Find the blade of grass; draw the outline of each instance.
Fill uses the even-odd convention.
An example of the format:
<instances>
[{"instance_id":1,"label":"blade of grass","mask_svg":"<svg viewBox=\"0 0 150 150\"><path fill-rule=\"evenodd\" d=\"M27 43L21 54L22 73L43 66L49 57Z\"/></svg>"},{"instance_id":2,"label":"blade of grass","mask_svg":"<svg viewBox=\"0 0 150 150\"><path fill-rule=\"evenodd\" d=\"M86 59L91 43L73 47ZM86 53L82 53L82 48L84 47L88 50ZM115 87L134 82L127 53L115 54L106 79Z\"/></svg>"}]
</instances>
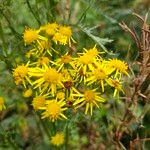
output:
<instances>
[{"instance_id":1,"label":"blade of grass","mask_svg":"<svg viewBox=\"0 0 150 150\"><path fill-rule=\"evenodd\" d=\"M30 3L29 0L26 0L27 5L30 11L33 15L37 22L40 27L41 23L38 16L37 15L32 8Z\"/></svg>"}]
</instances>

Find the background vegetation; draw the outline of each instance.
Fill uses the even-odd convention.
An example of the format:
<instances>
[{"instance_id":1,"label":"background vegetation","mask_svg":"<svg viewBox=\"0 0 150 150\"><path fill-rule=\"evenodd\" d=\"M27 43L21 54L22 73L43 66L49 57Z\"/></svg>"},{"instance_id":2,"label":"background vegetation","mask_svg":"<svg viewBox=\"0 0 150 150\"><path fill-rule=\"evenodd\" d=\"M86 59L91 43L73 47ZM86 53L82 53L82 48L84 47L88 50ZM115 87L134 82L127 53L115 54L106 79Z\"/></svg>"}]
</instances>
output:
<instances>
[{"instance_id":1,"label":"background vegetation","mask_svg":"<svg viewBox=\"0 0 150 150\"><path fill-rule=\"evenodd\" d=\"M16 67L16 65L24 62L25 58L24 57L28 47L24 45L22 37L25 27L39 28L37 27L48 22L56 22L72 26L74 34L73 37L78 42L77 49L81 50L84 47L92 47L96 44L103 51L108 52L105 57L116 57L125 61L129 64L130 78L125 78L124 90L127 96L131 94L134 86L132 82L135 78L139 71L139 67L136 63L139 56L139 51L133 39L126 33L122 29L119 25L120 22L124 21L140 35L141 22L131 13L135 12L144 18L150 7L150 0L64 0L1 0L0 3L0 81L0 96L5 98L6 104L6 110L0 112L0 149L29 149L27 150L34 149L39 150L56 149L50 145L49 139L43 130L44 120L42 124L37 113L34 112L30 103L31 99L22 97L23 88L15 85L12 75L12 69ZM68 141L68 149L82 150L87 149L96 150L101 149L150 149L150 145L149 141L150 135L150 85L149 75L147 79L142 85L141 90L143 95L147 98L139 97L135 110L129 107L127 99L114 100L111 96L107 95L107 103L99 110L95 112L93 116L86 116L83 114L78 114L73 121L69 123L68 130L69 134ZM117 128L122 122L123 116L128 108L128 116L121 128L119 139L117 142ZM62 149L66 149L66 146L59 148Z\"/></svg>"}]
</instances>

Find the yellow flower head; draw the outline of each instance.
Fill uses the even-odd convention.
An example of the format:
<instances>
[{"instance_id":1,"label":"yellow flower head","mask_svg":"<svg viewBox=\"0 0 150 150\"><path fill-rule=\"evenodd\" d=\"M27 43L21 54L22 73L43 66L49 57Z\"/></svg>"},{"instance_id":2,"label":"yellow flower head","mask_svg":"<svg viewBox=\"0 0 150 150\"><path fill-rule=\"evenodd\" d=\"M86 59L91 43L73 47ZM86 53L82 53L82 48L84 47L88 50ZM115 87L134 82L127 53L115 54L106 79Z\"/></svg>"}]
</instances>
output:
<instances>
[{"instance_id":1,"label":"yellow flower head","mask_svg":"<svg viewBox=\"0 0 150 150\"><path fill-rule=\"evenodd\" d=\"M64 137L63 133L58 133L60 132L56 133L56 135L52 136L51 139L51 143L56 146L59 146L63 144L64 142Z\"/></svg>"},{"instance_id":2,"label":"yellow flower head","mask_svg":"<svg viewBox=\"0 0 150 150\"><path fill-rule=\"evenodd\" d=\"M61 62L65 64L68 64L72 59L73 58L69 55L65 55L61 57Z\"/></svg>"},{"instance_id":3,"label":"yellow flower head","mask_svg":"<svg viewBox=\"0 0 150 150\"><path fill-rule=\"evenodd\" d=\"M24 78L26 76L28 72L28 67L24 65L21 65L17 67L14 71L14 76L19 76L20 78Z\"/></svg>"},{"instance_id":4,"label":"yellow flower head","mask_svg":"<svg viewBox=\"0 0 150 150\"><path fill-rule=\"evenodd\" d=\"M53 122L57 120L58 119L63 119L61 118L67 119L67 117L63 114L63 110L64 111L68 108L64 107L66 105L65 101L62 100L58 101L54 99L52 100L47 100L45 104L45 107L42 107L40 108L46 111L42 113L42 119L44 118L48 118Z\"/></svg>"},{"instance_id":5,"label":"yellow flower head","mask_svg":"<svg viewBox=\"0 0 150 150\"><path fill-rule=\"evenodd\" d=\"M86 65L91 64L92 64L93 60L93 56L91 55L89 55L85 53L84 55L80 56L78 60L80 64Z\"/></svg>"},{"instance_id":6,"label":"yellow flower head","mask_svg":"<svg viewBox=\"0 0 150 150\"><path fill-rule=\"evenodd\" d=\"M47 67L49 66L44 65L44 67L42 68L34 68L30 69L29 75L32 77L36 77L38 79L34 81L33 80L33 84L34 88L38 88L38 87L42 90L39 92L43 93L43 92L48 90L49 92L51 89L51 93L54 97L55 92L56 94L57 88L56 90L57 86L61 87L59 86L63 87L62 81L63 77L62 79L62 74L57 72L57 70L53 68Z\"/></svg>"},{"instance_id":7,"label":"yellow flower head","mask_svg":"<svg viewBox=\"0 0 150 150\"><path fill-rule=\"evenodd\" d=\"M58 71L63 70L64 70L66 66L71 66L73 69L75 67L73 61L72 62L73 58L74 57L72 57L68 54L66 52L66 54L57 59L56 62L53 62L54 65L59 66L59 67Z\"/></svg>"},{"instance_id":8,"label":"yellow flower head","mask_svg":"<svg viewBox=\"0 0 150 150\"><path fill-rule=\"evenodd\" d=\"M56 94L56 98L60 100L65 99L65 93L63 92L59 92Z\"/></svg>"},{"instance_id":9,"label":"yellow flower head","mask_svg":"<svg viewBox=\"0 0 150 150\"><path fill-rule=\"evenodd\" d=\"M29 78L27 76L28 72L28 68L27 65L20 65L15 69L14 70L13 75L16 85L19 85L23 83L23 84L26 88L25 81L26 79L29 83L30 82Z\"/></svg>"},{"instance_id":10,"label":"yellow flower head","mask_svg":"<svg viewBox=\"0 0 150 150\"><path fill-rule=\"evenodd\" d=\"M113 96L114 97L118 94L120 93L118 92L122 91L124 94L124 91L123 91L121 82L117 79L108 79L108 84L113 87L115 88Z\"/></svg>"},{"instance_id":11,"label":"yellow flower head","mask_svg":"<svg viewBox=\"0 0 150 150\"><path fill-rule=\"evenodd\" d=\"M5 102L3 97L0 97L0 111L3 111L1 110L6 109L5 105L4 104Z\"/></svg>"},{"instance_id":12,"label":"yellow flower head","mask_svg":"<svg viewBox=\"0 0 150 150\"><path fill-rule=\"evenodd\" d=\"M85 49L87 55L89 55L93 57L93 58L97 57L99 53L96 47L96 44L93 48L89 49Z\"/></svg>"},{"instance_id":13,"label":"yellow flower head","mask_svg":"<svg viewBox=\"0 0 150 150\"><path fill-rule=\"evenodd\" d=\"M44 96L38 96L34 98L32 102L32 105L35 110L41 109L39 108L42 107L45 105L45 101L46 101Z\"/></svg>"},{"instance_id":14,"label":"yellow flower head","mask_svg":"<svg viewBox=\"0 0 150 150\"><path fill-rule=\"evenodd\" d=\"M58 32L55 33L53 37L53 41L57 44L58 43L62 45L66 45L67 44L71 45L71 38L73 42L75 42L71 36L72 36L72 32L71 27L67 26L60 26Z\"/></svg>"},{"instance_id":15,"label":"yellow flower head","mask_svg":"<svg viewBox=\"0 0 150 150\"><path fill-rule=\"evenodd\" d=\"M33 92L32 93L32 89L30 88L28 89L27 90L23 92L23 96L26 98L31 97Z\"/></svg>"},{"instance_id":16,"label":"yellow flower head","mask_svg":"<svg viewBox=\"0 0 150 150\"><path fill-rule=\"evenodd\" d=\"M57 70L53 68L49 68L48 71L47 69L43 76L44 80L48 83L51 84L55 83L54 84L60 83L58 82L61 82L62 75L56 71Z\"/></svg>"},{"instance_id":17,"label":"yellow flower head","mask_svg":"<svg viewBox=\"0 0 150 150\"><path fill-rule=\"evenodd\" d=\"M101 97L100 97L98 92L95 91L97 90L85 90L83 94L82 94L77 91L74 91L77 93L72 95L77 98L78 98L74 103L73 105L77 107L74 108L78 108L83 106L86 105L85 112L85 114L87 114L90 108L90 112L91 116L93 112L93 107L94 105L99 108L99 104L98 106L97 102L104 102L105 100Z\"/></svg>"},{"instance_id":18,"label":"yellow flower head","mask_svg":"<svg viewBox=\"0 0 150 150\"><path fill-rule=\"evenodd\" d=\"M50 61L48 57L40 57L38 60L38 65L41 66L45 65L46 64L47 66Z\"/></svg>"},{"instance_id":19,"label":"yellow flower head","mask_svg":"<svg viewBox=\"0 0 150 150\"><path fill-rule=\"evenodd\" d=\"M38 32L34 29L26 28L28 29L25 29L23 37L24 39L25 44L29 44L33 42L38 39Z\"/></svg>"},{"instance_id":20,"label":"yellow flower head","mask_svg":"<svg viewBox=\"0 0 150 150\"><path fill-rule=\"evenodd\" d=\"M116 59L112 59L108 62L108 66L111 68L114 68L116 71L116 75L115 75L116 77L118 73L129 75L128 74L127 72L128 68L127 64L123 61Z\"/></svg>"},{"instance_id":21,"label":"yellow flower head","mask_svg":"<svg viewBox=\"0 0 150 150\"><path fill-rule=\"evenodd\" d=\"M62 45L66 45L68 41L68 37L61 34L61 33L57 33L52 37L54 38L52 38L55 43L58 44L58 43Z\"/></svg>"},{"instance_id":22,"label":"yellow flower head","mask_svg":"<svg viewBox=\"0 0 150 150\"><path fill-rule=\"evenodd\" d=\"M67 26L60 26L59 30L59 34L60 33L65 36L69 38L67 39L70 39L72 35L72 32L71 27Z\"/></svg>"},{"instance_id":23,"label":"yellow flower head","mask_svg":"<svg viewBox=\"0 0 150 150\"><path fill-rule=\"evenodd\" d=\"M56 23L48 23L48 24L43 27L43 28L47 34L51 36L55 34L57 31L59 27L60 26Z\"/></svg>"},{"instance_id":24,"label":"yellow flower head","mask_svg":"<svg viewBox=\"0 0 150 150\"><path fill-rule=\"evenodd\" d=\"M87 71L95 69L94 68L93 64L95 64L96 60L97 55L98 57L98 49L97 51L96 46L92 47L94 48L87 50L88 49L84 49L85 51L84 53L80 54L79 58L77 58L76 62L78 70L82 70L84 75L85 74L86 74Z\"/></svg>"},{"instance_id":25,"label":"yellow flower head","mask_svg":"<svg viewBox=\"0 0 150 150\"><path fill-rule=\"evenodd\" d=\"M110 74L114 71L113 70L112 68L108 68L105 64L106 63L96 63L96 65L97 67L93 69L90 77L88 79L87 77L87 82L89 82L88 85L92 84L92 83L96 82L100 83L102 90L103 93L104 91L104 81L108 82L107 81L108 79Z\"/></svg>"}]
</instances>

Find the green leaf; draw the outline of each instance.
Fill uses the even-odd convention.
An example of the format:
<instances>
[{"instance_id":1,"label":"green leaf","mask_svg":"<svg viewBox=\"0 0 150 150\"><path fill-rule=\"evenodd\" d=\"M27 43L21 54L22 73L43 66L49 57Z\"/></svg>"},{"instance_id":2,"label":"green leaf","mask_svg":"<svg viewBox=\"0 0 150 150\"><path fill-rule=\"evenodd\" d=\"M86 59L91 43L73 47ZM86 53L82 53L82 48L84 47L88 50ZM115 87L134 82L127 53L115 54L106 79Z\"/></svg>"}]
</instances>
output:
<instances>
[{"instance_id":1,"label":"green leaf","mask_svg":"<svg viewBox=\"0 0 150 150\"><path fill-rule=\"evenodd\" d=\"M79 25L79 28L85 33L93 40L107 53L111 53L113 52L108 52L105 46L105 44L109 43L113 41L112 39L105 38L101 38L92 34L93 29L97 28L95 27L97 26L90 28L84 27L83 25Z\"/></svg>"}]
</instances>

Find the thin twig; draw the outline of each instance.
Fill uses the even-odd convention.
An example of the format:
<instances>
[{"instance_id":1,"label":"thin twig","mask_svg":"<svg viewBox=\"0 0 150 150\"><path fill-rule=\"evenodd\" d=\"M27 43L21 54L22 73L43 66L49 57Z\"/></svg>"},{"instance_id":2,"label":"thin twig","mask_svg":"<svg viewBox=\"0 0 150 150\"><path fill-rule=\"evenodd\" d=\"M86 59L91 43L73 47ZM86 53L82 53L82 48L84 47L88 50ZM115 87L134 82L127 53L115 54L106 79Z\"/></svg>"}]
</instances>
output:
<instances>
[{"instance_id":1,"label":"thin twig","mask_svg":"<svg viewBox=\"0 0 150 150\"><path fill-rule=\"evenodd\" d=\"M38 23L39 27L41 24L41 23L39 19L33 10L30 4L29 0L26 0L27 5L29 9Z\"/></svg>"}]
</instances>

